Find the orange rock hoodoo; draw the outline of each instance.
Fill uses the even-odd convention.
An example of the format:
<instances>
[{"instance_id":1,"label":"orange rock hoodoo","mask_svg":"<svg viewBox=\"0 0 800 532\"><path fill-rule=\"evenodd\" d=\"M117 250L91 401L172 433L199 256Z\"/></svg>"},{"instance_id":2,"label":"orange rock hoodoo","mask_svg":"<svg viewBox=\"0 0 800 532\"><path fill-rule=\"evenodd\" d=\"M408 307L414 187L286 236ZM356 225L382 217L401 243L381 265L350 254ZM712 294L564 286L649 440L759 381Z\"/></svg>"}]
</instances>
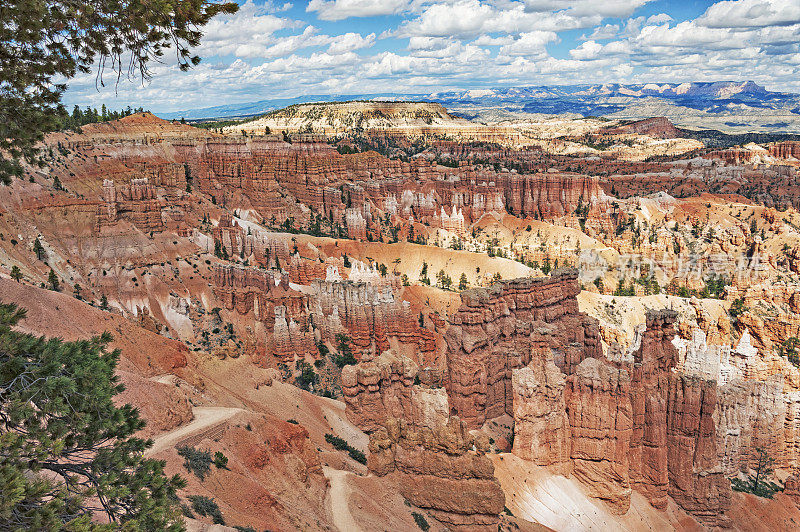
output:
<instances>
[{"instance_id":1,"label":"orange rock hoodoo","mask_svg":"<svg viewBox=\"0 0 800 532\"><path fill-rule=\"evenodd\" d=\"M159 200L154 186L148 183L148 178L133 178L129 184L116 187L113 180L106 179L103 183L103 205L98 211L98 221L99 225L113 223L120 219L128 219L139 229L146 232L163 230L164 226L161 215L162 205Z\"/></svg>"},{"instance_id":2,"label":"orange rock hoodoo","mask_svg":"<svg viewBox=\"0 0 800 532\"><path fill-rule=\"evenodd\" d=\"M569 375L585 357L602 357L597 321L578 311L577 297L580 290L575 269L561 269L548 278L527 278L499 283L488 289L473 289L461 293L462 305L452 317L445 336L448 346L448 370L447 386L452 409L473 428L479 427L486 419L513 413L512 370L526 366L535 358L543 362L549 350L553 349L555 366Z\"/></svg>"},{"instance_id":3,"label":"orange rock hoodoo","mask_svg":"<svg viewBox=\"0 0 800 532\"><path fill-rule=\"evenodd\" d=\"M252 259L256 263L265 267L286 265L289 261L291 256L289 248L285 241L270 238L262 234L255 235L251 234L228 213L223 213L220 217L218 224L212 230L213 239L215 243L219 243L220 249L224 249L228 256L235 256Z\"/></svg>"},{"instance_id":4,"label":"orange rock hoodoo","mask_svg":"<svg viewBox=\"0 0 800 532\"><path fill-rule=\"evenodd\" d=\"M413 346L415 350L424 354L434 351L436 341L434 333L421 327L408 302L397 299L395 295L396 287L371 283L347 281L335 282L315 280L312 285L316 293L316 305L313 311L314 325L321 329L323 339L334 340L337 332L346 332L350 338L356 357L361 359L366 353L367 359L390 348L389 337L396 338L399 343Z\"/></svg>"},{"instance_id":5,"label":"orange rock hoodoo","mask_svg":"<svg viewBox=\"0 0 800 532\"><path fill-rule=\"evenodd\" d=\"M499 483L494 477L494 466L485 454L489 449L488 439L471 437L465 423L455 416L441 420L433 427L419 427L394 418L370 437L368 467L373 474L395 480L399 491L411 504L424 509L452 530L487 532L498 530L499 516L505 505L505 497Z\"/></svg>"},{"instance_id":6,"label":"orange rock hoodoo","mask_svg":"<svg viewBox=\"0 0 800 532\"><path fill-rule=\"evenodd\" d=\"M362 153L342 156L328 144L310 142L289 144L275 140L252 140L248 142L209 141L200 156L198 187L224 204L227 198L239 194L246 196L251 204L269 220L274 216L278 223L290 216L304 216L281 196L281 189L286 190L297 201L334 220L341 220L352 237L365 238L372 215L369 204L388 213L431 222L441 222L443 207L450 214L456 208L468 220L475 220L485 213L509 211L520 215L551 218L573 213L580 203L589 204L602 196L598 178L578 174L544 173L523 176L507 170L499 172L481 166L441 167L423 159L414 159L410 162L387 159L374 153ZM307 219L296 219L296 223L306 223Z\"/></svg>"},{"instance_id":7,"label":"orange rock hoodoo","mask_svg":"<svg viewBox=\"0 0 800 532\"><path fill-rule=\"evenodd\" d=\"M417 426L434 426L437 419L448 416L447 394L442 387L442 372L427 368L421 370L413 360L389 350L371 360L355 365L345 366L342 371L342 387L348 419L363 430L373 432L385 425L388 420L400 417Z\"/></svg>"},{"instance_id":8,"label":"orange rock hoodoo","mask_svg":"<svg viewBox=\"0 0 800 532\"><path fill-rule=\"evenodd\" d=\"M279 306L285 307L287 316L300 319L308 313L308 299L306 295L291 289L288 285L288 279L284 275L277 284L274 272L253 268L228 265L215 265L214 270L213 286L215 295L227 310L235 310L240 314L254 313L256 320L272 325L274 318L274 307Z\"/></svg>"},{"instance_id":9,"label":"orange rock hoodoo","mask_svg":"<svg viewBox=\"0 0 800 532\"><path fill-rule=\"evenodd\" d=\"M796 141L785 141L772 144L767 147L770 155L777 158L784 159L791 159L800 160L800 142Z\"/></svg>"},{"instance_id":10,"label":"orange rock hoodoo","mask_svg":"<svg viewBox=\"0 0 800 532\"><path fill-rule=\"evenodd\" d=\"M620 515L629 509L632 489L640 492L657 508L665 508L669 496L685 510L709 525L726 526L732 494L728 478L751 460L754 446L765 446L784 467L793 468L798 459L798 404L787 404L779 386L751 381L736 381L720 386L677 369L679 354L674 344L676 311L648 311L645 331L629 362L610 362L602 355L596 322L577 310L578 283L575 271L566 269L543 279L520 279L498 283L492 288L463 291L462 304L446 331L447 351L443 382L446 389L424 385L414 362L390 353L347 369L342 378L349 419L372 434L370 466L376 473L394 471L396 450L403 446L401 436L390 437L392 419L401 417L410 428L442 424L449 414L459 416L467 428L479 428L485 421L506 414L514 417L514 454L583 481L591 494L606 501ZM409 485L419 486L418 479L405 478ZM411 468L403 475L425 475Z\"/></svg>"}]
</instances>

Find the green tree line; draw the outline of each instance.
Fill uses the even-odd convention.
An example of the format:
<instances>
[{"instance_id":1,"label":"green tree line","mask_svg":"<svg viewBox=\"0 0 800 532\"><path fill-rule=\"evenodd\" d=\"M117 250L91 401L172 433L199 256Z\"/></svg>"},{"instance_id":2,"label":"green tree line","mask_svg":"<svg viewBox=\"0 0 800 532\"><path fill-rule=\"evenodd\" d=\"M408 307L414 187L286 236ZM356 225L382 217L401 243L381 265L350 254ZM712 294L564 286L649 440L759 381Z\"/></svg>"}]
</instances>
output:
<instances>
[{"instance_id":1,"label":"green tree line","mask_svg":"<svg viewBox=\"0 0 800 532\"><path fill-rule=\"evenodd\" d=\"M74 106L71 114L66 114L61 120L61 129L78 129L84 125L115 120L132 115L132 114L146 112L142 107L136 108L129 106L125 109L109 111L104 103L100 109L88 107L82 109L77 105Z\"/></svg>"}]
</instances>

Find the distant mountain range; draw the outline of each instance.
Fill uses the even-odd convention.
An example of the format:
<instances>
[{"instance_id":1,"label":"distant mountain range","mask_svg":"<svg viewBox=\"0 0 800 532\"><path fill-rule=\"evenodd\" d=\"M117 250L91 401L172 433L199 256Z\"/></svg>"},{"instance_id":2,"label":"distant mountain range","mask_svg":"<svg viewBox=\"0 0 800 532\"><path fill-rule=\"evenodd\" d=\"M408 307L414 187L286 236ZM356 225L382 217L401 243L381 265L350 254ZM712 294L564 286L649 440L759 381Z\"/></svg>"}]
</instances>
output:
<instances>
[{"instance_id":1,"label":"distant mountain range","mask_svg":"<svg viewBox=\"0 0 800 532\"><path fill-rule=\"evenodd\" d=\"M751 81L723 81L715 82L624 84L597 84L476 89L420 94L383 93L379 94L312 95L203 108L161 114L166 118L184 118L191 120L252 117L294 104L325 101L378 100L429 101L440 103L456 114L469 119L485 122L519 119L531 114L551 115L568 113L586 116L605 116L610 118L639 119L655 116L665 116L678 126L702 129L715 129L729 133L766 132L800 133L800 95L794 93L772 92Z\"/></svg>"}]
</instances>

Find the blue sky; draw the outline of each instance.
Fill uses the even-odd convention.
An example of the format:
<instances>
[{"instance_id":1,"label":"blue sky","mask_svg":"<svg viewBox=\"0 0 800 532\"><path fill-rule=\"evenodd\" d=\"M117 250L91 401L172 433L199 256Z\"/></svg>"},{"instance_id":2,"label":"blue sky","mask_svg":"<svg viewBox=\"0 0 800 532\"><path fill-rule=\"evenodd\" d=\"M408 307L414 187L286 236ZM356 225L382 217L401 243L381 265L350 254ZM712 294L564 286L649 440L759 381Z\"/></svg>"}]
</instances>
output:
<instances>
[{"instance_id":1,"label":"blue sky","mask_svg":"<svg viewBox=\"0 0 800 532\"><path fill-rule=\"evenodd\" d=\"M154 67L151 82L127 81L96 90L94 74L72 79L64 103L119 108L129 105L161 112L314 94L426 93L458 89L587 83L677 83L693 81L753 80L772 90L800 91L800 0L667 1L653 0L312 0L307 2L245 0L237 14L213 19L197 52L204 61L188 73L179 72L171 58Z\"/></svg>"}]
</instances>

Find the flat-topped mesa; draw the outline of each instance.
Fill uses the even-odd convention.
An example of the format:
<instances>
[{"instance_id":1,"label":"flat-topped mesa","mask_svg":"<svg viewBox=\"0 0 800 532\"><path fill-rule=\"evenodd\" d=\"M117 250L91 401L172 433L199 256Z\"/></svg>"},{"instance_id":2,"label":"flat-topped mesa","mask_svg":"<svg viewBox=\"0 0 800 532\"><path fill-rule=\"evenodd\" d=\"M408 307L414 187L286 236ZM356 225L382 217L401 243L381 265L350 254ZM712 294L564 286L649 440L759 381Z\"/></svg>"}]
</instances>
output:
<instances>
[{"instance_id":1,"label":"flat-topped mesa","mask_svg":"<svg viewBox=\"0 0 800 532\"><path fill-rule=\"evenodd\" d=\"M683 137L683 133L673 125L671 121L665 117L652 117L646 119L640 120L603 131L604 133L613 134L632 134L645 135L662 139Z\"/></svg>"},{"instance_id":2,"label":"flat-topped mesa","mask_svg":"<svg viewBox=\"0 0 800 532\"><path fill-rule=\"evenodd\" d=\"M268 128L273 131L286 131L290 133L312 131L329 136L352 134L355 129L370 131L389 131L417 135L423 134L424 130L431 129L435 131L452 128L473 128L478 126L464 119L451 116L441 104L428 102L401 102L349 101L299 104L275 111L251 122L230 127L227 131L246 131L260 133Z\"/></svg>"},{"instance_id":3,"label":"flat-topped mesa","mask_svg":"<svg viewBox=\"0 0 800 532\"><path fill-rule=\"evenodd\" d=\"M218 135L208 130L159 118L149 112L140 112L115 120L83 125L80 133L68 131L49 134L46 138L47 144L54 144L59 143L70 149L81 146L89 146L125 143L134 144L153 144L165 141L201 142Z\"/></svg>"},{"instance_id":4,"label":"flat-topped mesa","mask_svg":"<svg viewBox=\"0 0 800 532\"><path fill-rule=\"evenodd\" d=\"M415 506L423 509L454 531L486 532L498 530L499 516L505 505L505 497L500 485L494 476L494 466L485 453L489 451L490 445L487 436L472 437L466 424L456 416L444 416L432 427L416 427L402 420L389 419L384 427L370 435L368 466L371 473L394 480L402 496Z\"/></svg>"},{"instance_id":5,"label":"flat-topped mesa","mask_svg":"<svg viewBox=\"0 0 800 532\"><path fill-rule=\"evenodd\" d=\"M448 346L446 386L450 397L451 410L459 415L472 429L481 426L485 420L505 414L513 415L512 370L525 367L535 358L542 366L552 350L554 364L568 376L585 357L602 357L602 351L597 321L578 310L577 296L580 291L576 269L563 268L544 278L524 278L498 282L490 288L478 288L461 292L462 305L451 318L445 337Z\"/></svg>"}]
</instances>

